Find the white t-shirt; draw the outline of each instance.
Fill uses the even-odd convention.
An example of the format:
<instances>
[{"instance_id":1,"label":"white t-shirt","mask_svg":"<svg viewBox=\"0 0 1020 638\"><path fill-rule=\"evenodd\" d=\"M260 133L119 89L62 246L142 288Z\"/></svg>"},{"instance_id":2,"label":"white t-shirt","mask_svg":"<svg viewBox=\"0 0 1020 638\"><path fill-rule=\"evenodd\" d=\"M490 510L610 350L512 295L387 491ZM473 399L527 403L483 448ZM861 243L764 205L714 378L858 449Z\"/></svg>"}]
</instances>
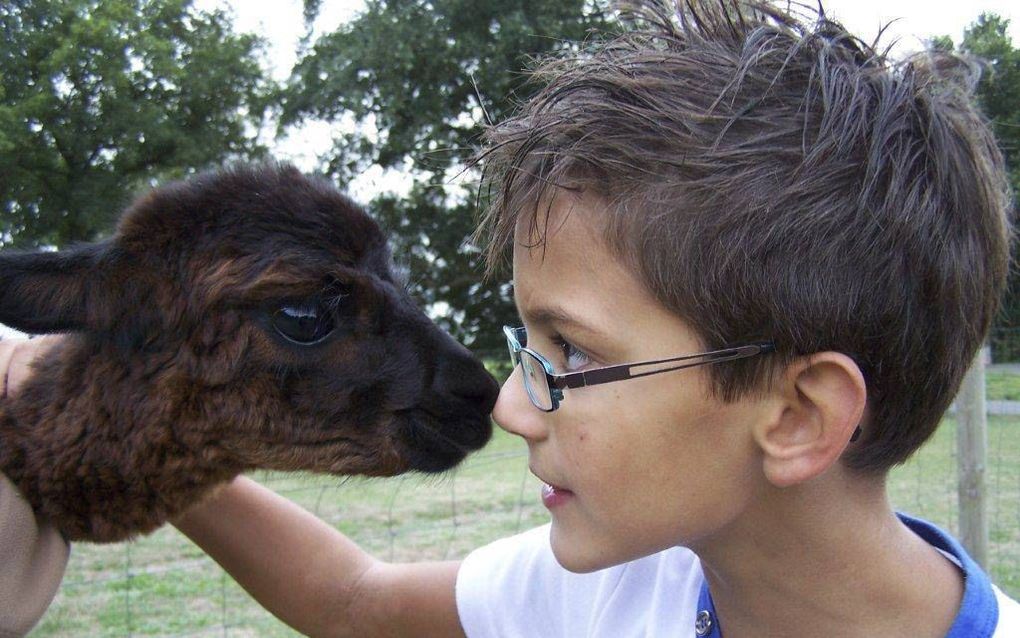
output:
<instances>
[{"instance_id":1,"label":"white t-shirt","mask_svg":"<svg viewBox=\"0 0 1020 638\"><path fill-rule=\"evenodd\" d=\"M677 547L631 562L586 574L573 574L560 566L551 552L548 525L492 543L473 552L464 560L457 577L456 598L461 623L468 637L548 638L722 638L698 557L687 548ZM964 597L959 614L947 638L1020 638L1020 605L991 584L987 577L953 538L930 523L900 515L905 524L960 565L966 580Z\"/></svg>"}]
</instances>

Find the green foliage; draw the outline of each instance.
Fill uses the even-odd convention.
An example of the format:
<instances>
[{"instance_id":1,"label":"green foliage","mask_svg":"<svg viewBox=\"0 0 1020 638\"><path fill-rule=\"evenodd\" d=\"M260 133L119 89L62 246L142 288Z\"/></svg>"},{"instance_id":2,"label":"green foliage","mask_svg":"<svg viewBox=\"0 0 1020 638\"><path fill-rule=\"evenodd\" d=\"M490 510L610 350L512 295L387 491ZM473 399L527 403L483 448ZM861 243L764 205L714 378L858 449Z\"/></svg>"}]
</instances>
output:
<instances>
[{"instance_id":1,"label":"green foliage","mask_svg":"<svg viewBox=\"0 0 1020 638\"><path fill-rule=\"evenodd\" d=\"M994 14L984 13L965 32L960 49L981 58L988 64L977 90L978 100L984 112L992 121L993 128L1006 160L1014 193L1020 193L1020 48L1015 48L1007 32L1009 21Z\"/></svg>"},{"instance_id":2,"label":"green foliage","mask_svg":"<svg viewBox=\"0 0 1020 638\"><path fill-rule=\"evenodd\" d=\"M262 42L254 36L233 34L231 22L223 12L198 12L188 0L10 0L0 5L0 211L0 244L45 245L93 239L109 229L111 222L134 190L156 177L175 176L234 157L248 156L261 152L254 140L266 109L271 88L257 62Z\"/></svg>"},{"instance_id":3,"label":"green foliage","mask_svg":"<svg viewBox=\"0 0 1020 638\"><path fill-rule=\"evenodd\" d=\"M370 206L374 214L394 234L395 254L409 268L412 292L435 310L450 309L437 318L453 334L480 352L496 354L502 347L498 326L515 320L508 283L482 281L481 251L468 242L480 201L474 172L468 172L457 188L450 185L477 144L485 121L501 121L537 87L526 84L523 72L532 58L584 40L592 30L605 30L612 20L602 3L582 0L368 0L363 11L352 21L319 39L296 67L282 97L281 128L310 119L356 122L334 141L334 148L321 159L323 172L346 184L373 165L411 172L416 182L407 196L380 195ZM1016 155L1020 146L1020 62L1006 32L1007 21L986 13L968 29L961 49L987 59L990 67L978 89L980 102L993 122L1009 164L1015 190L1020 190L1020 170ZM1006 321L1020 325L1020 281L1013 281L1009 317ZM320 0L305 0L306 21L314 19ZM955 46L947 36L933 39L931 46L951 51Z\"/></svg>"},{"instance_id":4,"label":"green foliage","mask_svg":"<svg viewBox=\"0 0 1020 638\"><path fill-rule=\"evenodd\" d=\"M526 85L523 72L532 57L583 41L590 29L604 26L607 19L601 4L577 0L368 0L362 14L332 33L322 37L296 67L284 95L281 127L312 118L337 122L351 116L360 126L336 140L333 150L322 160L325 173L345 184L373 164L410 171L416 182L407 197L382 196L372 203L373 214L395 234L395 255L409 267L412 292L433 309L450 308L437 321L477 351L498 352L503 348L499 326L515 319L508 284L482 281L481 252L467 241L474 227L478 176L468 171L459 187L450 184L478 143L485 120L500 121L536 87ZM318 2L305 0L306 14L315 12Z\"/></svg>"}]
</instances>

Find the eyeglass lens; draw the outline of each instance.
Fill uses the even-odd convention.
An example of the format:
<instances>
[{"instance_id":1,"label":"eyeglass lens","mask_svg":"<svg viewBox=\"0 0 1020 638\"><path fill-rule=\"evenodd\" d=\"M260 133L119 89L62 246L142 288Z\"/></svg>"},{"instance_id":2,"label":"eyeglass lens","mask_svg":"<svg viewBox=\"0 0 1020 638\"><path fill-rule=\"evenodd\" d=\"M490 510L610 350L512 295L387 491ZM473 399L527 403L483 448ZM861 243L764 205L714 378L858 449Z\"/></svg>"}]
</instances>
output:
<instances>
[{"instance_id":1,"label":"eyeglass lens","mask_svg":"<svg viewBox=\"0 0 1020 638\"><path fill-rule=\"evenodd\" d=\"M544 366L535 356L528 352L521 350L520 357L525 387L533 403L542 410L551 410L553 405Z\"/></svg>"}]
</instances>

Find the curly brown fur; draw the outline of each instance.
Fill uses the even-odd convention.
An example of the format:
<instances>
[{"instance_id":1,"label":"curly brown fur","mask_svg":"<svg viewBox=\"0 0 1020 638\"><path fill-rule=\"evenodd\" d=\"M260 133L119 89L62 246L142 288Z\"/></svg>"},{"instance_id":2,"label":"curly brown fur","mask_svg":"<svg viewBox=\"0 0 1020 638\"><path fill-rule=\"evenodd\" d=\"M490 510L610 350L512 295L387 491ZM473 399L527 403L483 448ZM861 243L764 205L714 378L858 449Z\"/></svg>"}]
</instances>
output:
<instances>
[{"instance_id":1,"label":"curly brown fur","mask_svg":"<svg viewBox=\"0 0 1020 638\"><path fill-rule=\"evenodd\" d=\"M410 470L433 472L448 469L488 440L497 385L477 360L429 321L394 278L385 238L375 223L357 206L326 183L305 177L292 167L269 165L237 167L165 186L139 199L126 211L112 240L56 253L0 253L0 322L31 332L74 331L43 356L19 396L0 402L0 467L39 512L53 520L68 538L108 542L151 531L198 499L213 486L249 469L304 470L342 474L391 475ZM295 334L317 338L306 345L291 339Z\"/></svg>"}]
</instances>

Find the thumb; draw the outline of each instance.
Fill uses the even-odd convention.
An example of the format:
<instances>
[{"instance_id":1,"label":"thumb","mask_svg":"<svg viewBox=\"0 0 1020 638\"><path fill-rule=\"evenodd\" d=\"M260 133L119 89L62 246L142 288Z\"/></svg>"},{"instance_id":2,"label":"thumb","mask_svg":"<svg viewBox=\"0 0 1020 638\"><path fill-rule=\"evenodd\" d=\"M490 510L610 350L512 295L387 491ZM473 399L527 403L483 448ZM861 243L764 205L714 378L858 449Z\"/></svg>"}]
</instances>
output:
<instances>
[{"instance_id":1,"label":"thumb","mask_svg":"<svg viewBox=\"0 0 1020 638\"><path fill-rule=\"evenodd\" d=\"M33 339L11 338L3 339L0 343L0 391L0 399L15 395L24 382L30 377L32 372L31 365L40 356L62 340L60 336L52 335Z\"/></svg>"}]
</instances>

